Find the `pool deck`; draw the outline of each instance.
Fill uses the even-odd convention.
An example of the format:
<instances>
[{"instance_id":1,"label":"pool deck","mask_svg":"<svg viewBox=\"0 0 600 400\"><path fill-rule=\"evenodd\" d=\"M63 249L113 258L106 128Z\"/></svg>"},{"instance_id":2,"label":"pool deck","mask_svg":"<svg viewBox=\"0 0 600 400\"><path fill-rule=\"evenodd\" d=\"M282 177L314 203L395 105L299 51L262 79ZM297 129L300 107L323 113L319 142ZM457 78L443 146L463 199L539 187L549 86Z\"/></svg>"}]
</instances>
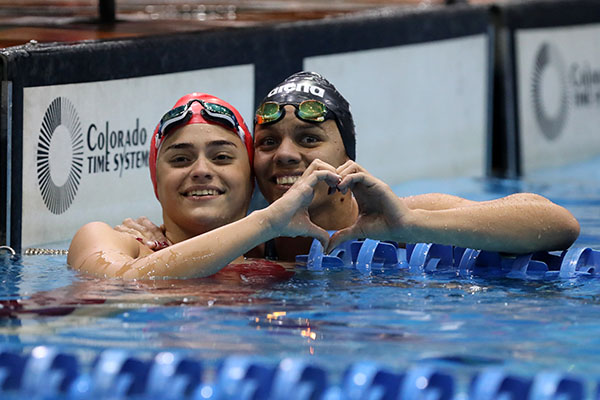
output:
<instances>
[{"instance_id":1,"label":"pool deck","mask_svg":"<svg viewBox=\"0 0 600 400\"><path fill-rule=\"evenodd\" d=\"M227 2L211 1L196 2L192 1L166 1L149 4L133 0L117 0L116 21L109 23L100 22L97 1L88 1L50 0L41 4L33 0L27 0L15 2L11 0L0 0L0 48L22 45L31 41L42 42L73 42L127 38L250 26L263 26L277 23L332 18L385 8L424 8L443 5L444 0L368 0L320 2L315 0L299 1L265 0L248 2L239 0Z\"/></svg>"}]
</instances>

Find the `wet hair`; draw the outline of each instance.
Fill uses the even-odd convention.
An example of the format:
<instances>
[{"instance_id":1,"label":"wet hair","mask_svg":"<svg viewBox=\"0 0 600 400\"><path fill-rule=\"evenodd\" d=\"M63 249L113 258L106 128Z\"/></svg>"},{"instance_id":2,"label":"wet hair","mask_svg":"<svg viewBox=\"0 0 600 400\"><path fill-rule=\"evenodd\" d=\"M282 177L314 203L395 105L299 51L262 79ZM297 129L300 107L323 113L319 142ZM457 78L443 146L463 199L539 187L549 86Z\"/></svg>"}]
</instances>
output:
<instances>
[{"instance_id":1,"label":"wet hair","mask_svg":"<svg viewBox=\"0 0 600 400\"><path fill-rule=\"evenodd\" d=\"M350 159L355 160L356 156L356 140L355 127L348 101L339 93L332 83L316 72L301 71L290 76L273 88L261 102L261 105L268 101L280 104L298 104L303 101L308 100L317 100L323 102L327 107L335 116L335 121L341 136L345 149L346 153Z\"/></svg>"}]
</instances>

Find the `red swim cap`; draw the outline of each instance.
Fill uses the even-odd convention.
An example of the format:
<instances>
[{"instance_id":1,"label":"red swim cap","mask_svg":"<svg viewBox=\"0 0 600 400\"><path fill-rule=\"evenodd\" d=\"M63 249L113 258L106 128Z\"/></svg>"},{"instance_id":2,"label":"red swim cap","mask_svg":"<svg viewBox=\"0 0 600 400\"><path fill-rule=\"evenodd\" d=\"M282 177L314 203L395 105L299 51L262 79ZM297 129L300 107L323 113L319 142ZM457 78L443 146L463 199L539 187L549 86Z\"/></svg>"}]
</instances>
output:
<instances>
[{"instance_id":1,"label":"red swim cap","mask_svg":"<svg viewBox=\"0 0 600 400\"><path fill-rule=\"evenodd\" d=\"M179 99L172 109L188 104L189 101L195 99L204 101L208 103L214 103L225 107L234 113L241 130L239 131L226 125L211 120L205 119L202 114L203 106L197 102L192 102L191 107L192 115L190 119L177 126L180 127L192 124L208 124L221 126L235 133L244 143L247 151L250 164L252 170L254 150L252 136L243 119L239 111L228 103L218 98L208 94L202 93L191 93ZM168 133L159 140L157 139L160 122L156 127L150 143L149 164L150 174L154 189L155 194L158 200L156 173L157 156L160 146L165 139Z\"/></svg>"}]
</instances>

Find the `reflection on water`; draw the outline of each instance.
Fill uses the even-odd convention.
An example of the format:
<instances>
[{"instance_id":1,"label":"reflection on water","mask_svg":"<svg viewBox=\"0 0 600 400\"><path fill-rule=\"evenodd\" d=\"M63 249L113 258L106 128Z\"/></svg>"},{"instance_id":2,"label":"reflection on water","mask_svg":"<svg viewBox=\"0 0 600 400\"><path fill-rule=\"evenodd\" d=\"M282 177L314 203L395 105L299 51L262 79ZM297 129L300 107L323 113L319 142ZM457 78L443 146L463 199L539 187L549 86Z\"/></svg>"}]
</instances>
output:
<instances>
[{"instance_id":1,"label":"reflection on water","mask_svg":"<svg viewBox=\"0 0 600 400\"><path fill-rule=\"evenodd\" d=\"M433 363L470 373L484 366L501 366L524 376L543 369L560 369L592 378L600 373L600 341L597 336L600 278L528 281L480 276L464 278L452 274L420 275L401 270L374 271L370 277L351 269L311 272L297 268L258 263L247 267L232 267L210 279L131 281L101 279L80 275L66 267L64 256L25 256L18 262L0 262L0 340L8 346L32 348L36 344L50 345L89 357L108 347L118 347L145 354L162 350L184 350L210 362L234 354L250 354L275 361L287 356L310 357L333 372L341 372L350 362L368 359L401 369L419 362ZM587 187L577 196L539 180L535 183L520 182L520 189L541 189L542 193L570 208L582 223L582 242L600 248L599 217L597 213L600 197L598 190ZM455 194L473 193L472 199L514 190L514 183L505 184L472 180L454 182ZM488 193L491 186L497 188L495 193Z\"/></svg>"},{"instance_id":2,"label":"reflection on water","mask_svg":"<svg viewBox=\"0 0 600 400\"><path fill-rule=\"evenodd\" d=\"M204 359L215 360L233 354L253 354L276 360L286 356L309 356L333 371L339 372L353 360L371 359L396 367L406 367L421 360L468 369L483 365L502 365L521 373L549 367L574 368L581 374L600 373L600 341L594 339L598 324L596 314L600 284L597 279L528 282L519 280L422 276L400 271L383 271L367 277L351 269L315 273L304 271L254 281L231 270L225 276L209 279L141 281L131 282L78 276L66 268L35 266L43 275L56 274L56 279L73 278L68 285L21 295L22 274L17 272L33 265L3 265L5 277L12 273L12 281L5 278L0 313L0 336L3 342L28 347L39 344L52 345L74 352L95 352L108 347L126 348L136 352L166 350L187 350ZM570 366L575 358L578 365Z\"/></svg>"}]
</instances>

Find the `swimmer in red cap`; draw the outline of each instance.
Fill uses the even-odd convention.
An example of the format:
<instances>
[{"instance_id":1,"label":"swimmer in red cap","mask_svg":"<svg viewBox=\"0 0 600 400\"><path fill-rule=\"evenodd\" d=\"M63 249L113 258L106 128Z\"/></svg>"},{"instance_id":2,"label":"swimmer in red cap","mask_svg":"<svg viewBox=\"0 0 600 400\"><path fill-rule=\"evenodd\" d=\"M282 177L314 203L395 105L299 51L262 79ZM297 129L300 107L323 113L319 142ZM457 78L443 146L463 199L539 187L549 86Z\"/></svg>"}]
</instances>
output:
<instances>
[{"instance_id":1,"label":"swimmer in red cap","mask_svg":"<svg viewBox=\"0 0 600 400\"><path fill-rule=\"evenodd\" d=\"M313 224L308 217L307 207L313 199L313 189L319 181L328 181L334 188L340 177L331 171L317 171L305 174L288 194L270 206L246 216L253 186L251 168L253 154L252 137L239 112L223 100L205 94L193 93L180 99L171 110L163 116L153 135L149 160L152 180L157 198L162 205L165 236L173 245L165 249L154 252L131 236L116 231L102 222L88 223L78 231L72 240L67 261L71 267L100 275L137 279L157 277L202 277L212 275L231 262L243 263L242 254L272 237L306 235L317 238L326 244L328 240L327 232Z\"/></svg>"},{"instance_id":2,"label":"swimmer in red cap","mask_svg":"<svg viewBox=\"0 0 600 400\"><path fill-rule=\"evenodd\" d=\"M255 117L255 145L254 171L259 188L268 202L272 203L284 196L303 175L322 169L340 175L342 179L333 192L326 184L316 184L314 198L308 209L311 221L324 229L339 231L333 235L329 244L329 249L343 241L358 237L397 241L401 243L437 243L507 253L521 253L567 249L579 236L579 224L569 211L538 195L527 193L520 193L492 201L478 202L444 194L434 193L401 198L395 195L389 186L371 175L355 161L355 129L349 104L328 80L315 72L300 72L292 75L272 89L259 105ZM308 253L311 240L306 238L293 238L279 237L261 246L253 255L293 262L295 255ZM143 218L137 221L128 220L125 224L136 233L153 237L151 223Z\"/></svg>"}]
</instances>

